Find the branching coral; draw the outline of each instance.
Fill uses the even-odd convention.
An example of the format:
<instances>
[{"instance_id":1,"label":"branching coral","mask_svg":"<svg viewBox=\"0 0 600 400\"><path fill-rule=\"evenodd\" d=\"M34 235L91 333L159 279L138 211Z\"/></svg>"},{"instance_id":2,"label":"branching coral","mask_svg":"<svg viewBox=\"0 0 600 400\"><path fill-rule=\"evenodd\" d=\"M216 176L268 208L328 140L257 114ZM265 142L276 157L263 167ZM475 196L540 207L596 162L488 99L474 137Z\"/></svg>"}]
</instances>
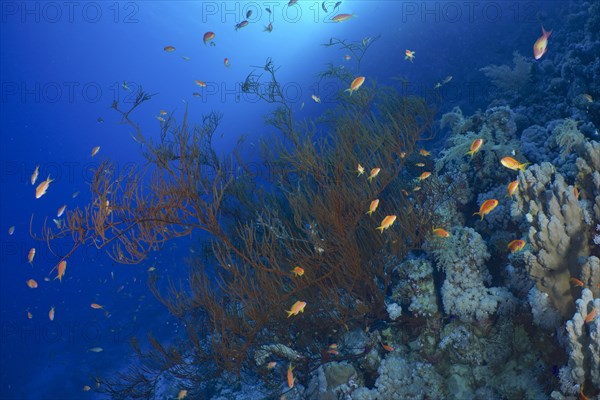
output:
<instances>
[{"instance_id":1,"label":"branching coral","mask_svg":"<svg viewBox=\"0 0 600 400\"><path fill-rule=\"evenodd\" d=\"M480 69L492 82L497 88L506 93L514 92L518 92L524 88L529 83L532 64L524 57L517 52L513 52L513 59L514 67L512 68L506 65L496 66L498 65L489 65Z\"/></svg>"},{"instance_id":2,"label":"branching coral","mask_svg":"<svg viewBox=\"0 0 600 400\"><path fill-rule=\"evenodd\" d=\"M189 350L201 364L210 360L215 370L239 371L243 367L257 368L251 361L256 350L262 360L261 346L294 341L294 348L317 351L322 345L316 338L326 338L333 326L362 326L385 315L385 296L391 275L386 262L390 254L402 258L413 248L418 248L432 227L427 210L415 208L409 198L397 195L398 179L404 163L403 154L413 152L416 141L429 134L434 113L423 100L415 97L402 97L392 89L364 87L330 116L331 130L324 134L311 121L296 127L275 76L276 67L269 59L263 68L272 78L266 100L279 106L273 116L273 123L283 133L264 147L265 163L274 167L267 194L256 189L256 183L241 160L217 158L211 140L219 125L220 114L207 115L200 126L189 126L186 113L179 126L171 115L162 123L160 141L145 140L140 128L130 120L131 110L123 111L114 105L144 143L151 168L132 172L128 177L115 177L105 173L111 166L104 163L95 175L92 185L93 203L86 208L69 211L67 228L59 232L44 231L48 244L69 235L74 243L73 250L90 244L110 251L117 262L136 263L169 240L199 230L210 235L212 253L208 261L192 259L188 284L169 283L166 291L155 274L149 281L153 294L187 327ZM381 167L381 174L371 182L355 173L359 162L367 168ZM306 313L289 319L285 312L298 300L307 301ZM383 215L398 215L394 226L382 234L376 230ZM365 216L366 207L374 197L382 201L376 217ZM252 91L261 79L250 74L245 90ZM294 277L291 271L298 264L306 271L301 278ZM320 359L304 359L304 369L321 363ZM261 205L268 201L268 210Z\"/></svg>"},{"instance_id":3,"label":"branching coral","mask_svg":"<svg viewBox=\"0 0 600 400\"><path fill-rule=\"evenodd\" d=\"M584 289L581 294L581 298L577 300L577 310L571 320L567 321L566 328L568 341L567 345L569 353L569 361L565 371L569 374L572 381L579 385L580 389L586 387L591 390L592 386L596 391L600 391L600 299L594 299L592 293L589 289Z\"/></svg>"}]
</instances>

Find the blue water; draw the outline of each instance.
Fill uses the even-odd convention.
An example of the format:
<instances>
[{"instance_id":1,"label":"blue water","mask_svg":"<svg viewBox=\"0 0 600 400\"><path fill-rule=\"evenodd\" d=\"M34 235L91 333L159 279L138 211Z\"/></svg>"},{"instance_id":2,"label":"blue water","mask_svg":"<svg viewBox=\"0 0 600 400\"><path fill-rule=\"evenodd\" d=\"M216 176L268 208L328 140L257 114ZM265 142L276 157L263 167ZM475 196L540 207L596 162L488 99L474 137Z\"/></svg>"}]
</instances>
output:
<instances>
[{"instance_id":1,"label":"blue water","mask_svg":"<svg viewBox=\"0 0 600 400\"><path fill-rule=\"evenodd\" d=\"M40 236L45 218L50 226L58 208L65 203L68 210L88 204L91 173L101 160L112 160L121 171L131 165L145 165L139 144L132 139L133 128L119 123L119 115L109 108L114 99L126 105L140 86L157 95L132 115L147 136L157 138L159 123L155 117L162 108L180 118L187 107L192 122L200 122L201 114L216 110L224 115L215 143L220 154L227 155L242 134L249 143L274 130L262 120L274 107L240 93L239 84L257 66L262 66L269 56L281 68L277 74L299 119L316 117L333 105L338 88L319 84L316 75L330 63L354 70L354 60L344 61L345 52L321 45L333 37L356 41L380 35L363 61L360 73L368 78L366 84L400 84L394 77L404 77L409 83L407 91L428 97L442 113L459 104L466 115L488 105L488 81L478 69L489 64L510 64L514 50L530 58L532 44L541 35L540 22L555 28L554 39L560 36L562 2L485 2L469 5L464 2L343 1L336 13L331 12L334 2L328 1L329 14L322 11L320 2L299 0L292 8L284 2L168 2L151 1L74 3L72 8L64 2L2 2L0 34L1 55L0 174L0 321L1 333L0 398L5 399L64 399L103 398L93 392L82 394L83 385L94 385L93 376L108 375L129 365L131 354L128 339L132 334L144 338L148 330L168 343L181 328L149 291L146 284L148 267L155 266L161 278L185 279L187 270L183 261L200 235L173 240L138 265L120 265L95 248L80 249L69 258L66 274L61 284L49 273L69 248L69 241L53 244L55 254L29 233ZM36 200L29 179L36 165L41 166L38 183L49 175L54 179L47 194ZM443 98L436 97L432 86L450 74L454 80L442 89ZM337 24L329 21L338 12L356 14L352 19ZM249 25L235 32L234 28L248 10L253 10ZM204 45L201 38L206 31L216 32L215 46ZM32 246L38 250L32 267L27 262L27 253ZM404 60L405 49L415 50L414 63ZM40 284L37 289L29 289L24 282L32 277ZM56 319L51 323L46 316L51 306L56 308ZM90 308L92 301L103 305L108 313ZM193 80L205 80L208 87L200 89ZM313 103L311 94L321 95L322 104ZM89 154L94 146L102 147L93 159ZM173 53L162 51L167 44L177 48ZM272 33L262 31L270 21L273 25ZM97 345L105 350L99 353L88 351ZM6 231L14 224L16 232L10 237ZM223 66L225 56L231 61L228 69ZM203 93L201 98L191 96L194 91ZM566 50L552 47L554 54ZM121 87L124 80L132 90ZM28 321L27 309L34 317Z\"/></svg>"}]
</instances>

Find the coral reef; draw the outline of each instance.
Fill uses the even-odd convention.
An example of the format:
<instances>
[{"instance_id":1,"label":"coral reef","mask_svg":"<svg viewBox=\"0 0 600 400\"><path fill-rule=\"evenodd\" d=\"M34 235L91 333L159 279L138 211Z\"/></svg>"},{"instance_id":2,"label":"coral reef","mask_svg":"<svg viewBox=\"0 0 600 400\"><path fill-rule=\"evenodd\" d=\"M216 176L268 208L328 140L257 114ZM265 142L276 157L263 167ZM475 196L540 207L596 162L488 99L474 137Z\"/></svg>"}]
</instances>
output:
<instances>
[{"instance_id":1,"label":"coral reef","mask_svg":"<svg viewBox=\"0 0 600 400\"><path fill-rule=\"evenodd\" d=\"M397 301L403 304L408 304L408 310L417 316L430 317L439 312L437 304L438 303L433 276L433 268L431 264L428 260L419 258L420 259L410 259L403 262L394 270L398 275L398 284L393 289L391 297L393 301Z\"/></svg>"},{"instance_id":2,"label":"coral reef","mask_svg":"<svg viewBox=\"0 0 600 400\"><path fill-rule=\"evenodd\" d=\"M526 58L521 55L517 52L513 52L513 57L514 69L504 65L499 66L495 65L489 65L480 69L492 82L502 94L516 93L525 89L530 80L530 76L532 68L532 63Z\"/></svg>"},{"instance_id":3,"label":"coral reef","mask_svg":"<svg viewBox=\"0 0 600 400\"><path fill-rule=\"evenodd\" d=\"M600 298L594 299L591 291L585 287L581 294L581 298L577 300L577 310L571 320L566 322L567 340L567 347L569 356L568 365L561 369L561 392L566 395L571 395L581 392L586 388L600 391Z\"/></svg>"},{"instance_id":4,"label":"coral reef","mask_svg":"<svg viewBox=\"0 0 600 400\"><path fill-rule=\"evenodd\" d=\"M569 280L578 274L578 257L589 255L588 236L580 207L572 186L567 185L562 175L549 162L530 167L519 175L520 195L517 202L513 203L511 212L514 217L523 216L530 224L527 236L531 247L525 254L525 262L528 273L536 282L538 289L548 294L553 305L563 317L568 317L574 310L574 300Z\"/></svg>"},{"instance_id":5,"label":"coral reef","mask_svg":"<svg viewBox=\"0 0 600 400\"><path fill-rule=\"evenodd\" d=\"M410 362L400 356L390 355L383 360L378 370L379 376L375 384L375 388L371 389L361 388L353 393L352 399L357 400L398 399L413 399L417 400L434 399L443 399L447 396L443 378L439 375L431 364L419 362Z\"/></svg>"},{"instance_id":6,"label":"coral reef","mask_svg":"<svg viewBox=\"0 0 600 400\"><path fill-rule=\"evenodd\" d=\"M441 288L443 306L446 314L455 315L466 321L480 320L489 318L497 312L509 314L515 306L515 299L505 287L493 287L489 288L484 284L492 279L484 264L490 257L485 242L479 234L471 228L455 228L448 239L432 246L432 252L437 266L445 272L445 280Z\"/></svg>"}]
</instances>

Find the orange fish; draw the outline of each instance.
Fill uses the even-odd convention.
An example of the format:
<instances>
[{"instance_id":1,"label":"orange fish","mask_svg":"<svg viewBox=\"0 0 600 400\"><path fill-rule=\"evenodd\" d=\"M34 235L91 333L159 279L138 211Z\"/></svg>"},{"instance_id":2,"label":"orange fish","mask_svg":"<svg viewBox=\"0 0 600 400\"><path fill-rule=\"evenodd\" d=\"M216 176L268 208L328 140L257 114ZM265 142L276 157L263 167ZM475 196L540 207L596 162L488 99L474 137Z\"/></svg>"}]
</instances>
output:
<instances>
[{"instance_id":1,"label":"orange fish","mask_svg":"<svg viewBox=\"0 0 600 400\"><path fill-rule=\"evenodd\" d=\"M379 204L379 199L375 199L370 203L369 210L366 214L371 215L375 212Z\"/></svg>"},{"instance_id":2,"label":"orange fish","mask_svg":"<svg viewBox=\"0 0 600 400\"><path fill-rule=\"evenodd\" d=\"M267 364L267 368L268 370L272 370L277 364L277 362L273 361L272 361Z\"/></svg>"},{"instance_id":3,"label":"orange fish","mask_svg":"<svg viewBox=\"0 0 600 400\"><path fill-rule=\"evenodd\" d=\"M344 14L339 14L334 16L332 19L333 22L342 22L350 19L355 16L352 14L342 13Z\"/></svg>"},{"instance_id":4,"label":"orange fish","mask_svg":"<svg viewBox=\"0 0 600 400\"><path fill-rule=\"evenodd\" d=\"M32 172L31 180L31 184L34 185L38 177L39 173L39 164L35 169L33 173Z\"/></svg>"},{"instance_id":5,"label":"orange fish","mask_svg":"<svg viewBox=\"0 0 600 400\"><path fill-rule=\"evenodd\" d=\"M170 45L166 46L164 48L165 53L166 52L171 52L175 51L175 47Z\"/></svg>"},{"instance_id":6,"label":"orange fish","mask_svg":"<svg viewBox=\"0 0 600 400\"><path fill-rule=\"evenodd\" d=\"M352 93L360 88L364 82L366 78L363 76L359 76L352 81L350 88L345 90L346 91L348 91L352 96Z\"/></svg>"},{"instance_id":7,"label":"orange fish","mask_svg":"<svg viewBox=\"0 0 600 400\"><path fill-rule=\"evenodd\" d=\"M484 216L488 214L494 209L495 209L499 202L495 199L491 199L484 201L480 208L479 212L474 213L473 215L479 215L481 216L481 220L483 220Z\"/></svg>"},{"instance_id":8,"label":"orange fish","mask_svg":"<svg viewBox=\"0 0 600 400\"><path fill-rule=\"evenodd\" d=\"M26 281L26 283L28 287L33 289L38 287L38 286L37 282L33 279L30 279Z\"/></svg>"},{"instance_id":9,"label":"orange fish","mask_svg":"<svg viewBox=\"0 0 600 400\"><path fill-rule=\"evenodd\" d=\"M394 350L395 349L391 346L390 345L381 343L382 347L388 352L393 352Z\"/></svg>"},{"instance_id":10,"label":"orange fish","mask_svg":"<svg viewBox=\"0 0 600 400\"><path fill-rule=\"evenodd\" d=\"M373 168L370 173L368 180L371 181L380 173L381 169L382 168Z\"/></svg>"},{"instance_id":11,"label":"orange fish","mask_svg":"<svg viewBox=\"0 0 600 400\"><path fill-rule=\"evenodd\" d=\"M585 323L591 323L596 317L597 313L595 308L590 312L589 312L585 318Z\"/></svg>"},{"instance_id":12,"label":"orange fish","mask_svg":"<svg viewBox=\"0 0 600 400\"><path fill-rule=\"evenodd\" d=\"M572 277L570 279L570 283L576 286L583 287L585 286L584 282L579 279Z\"/></svg>"},{"instance_id":13,"label":"orange fish","mask_svg":"<svg viewBox=\"0 0 600 400\"><path fill-rule=\"evenodd\" d=\"M299 266L296 266L292 271L292 272L296 277L300 277L303 276L304 273L304 269Z\"/></svg>"},{"instance_id":14,"label":"orange fish","mask_svg":"<svg viewBox=\"0 0 600 400\"><path fill-rule=\"evenodd\" d=\"M421 190L421 187L420 186L416 186L413 188L413 192L416 192Z\"/></svg>"},{"instance_id":15,"label":"orange fish","mask_svg":"<svg viewBox=\"0 0 600 400\"><path fill-rule=\"evenodd\" d=\"M433 229L433 234L439 237L444 238L448 238L450 235L450 233L444 229L442 228L435 228L437 229Z\"/></svg>"},{"instance_id":16,"label":"orange fish","mask_svg":"<svg viewBox=\"0 0 600 400\"><path fill-rule=\"evenodd\" d=\"M397 217L396 215L387 215L382 221L380 226L375 229L380 229L380 230L382 234L384 230L389 228L395 221Z\"/></svg>"},{"instance_id":17,"label":"orange fish","mask_svg":"<svg viewBox=\"0 0 600 400\"><path fill-rule=\"evenodd\" d=\"M306 305L306 302L298 301L296 301L293 305L291 309L292 310L286 311L288 314L288 318L292 316L293 315L297 315L301 312L303 312Z\"/></svg>"},{"instance_id":18,"label":"orange fish","mask_svg":"<svg viewBox=\"0 0 600 400\"><path fill-rule=\"evenodd\" d=\"M187 390L183 389L182 388L178 394L177 400L181 400L185 398L186 396L187 398L187 392L188 394Z\"/></svg>"},{"instance_id":19,"label":"orange fish","mask_svg":"<svg viewBox=\"0 0 600 400\"><path fill-rule=\"evenodd\" d=\"M211 42L215 37L216 36L214 32L209 31L204 34L203 39L205 45L209 42ZM211 43L211 46L214 46L214 43Z\"/></svg>"},{"instance_id":20,"label":"orange fish","mask_svg":"<svg viewBox=\"0 0 600 400\"><path fill-rule=\"evenodd\" d=\"M64 205L58 209L57 212L57 218L61 217L63 214L66 208L66 205Z\"/></svg>"},{"instance_id":21,"label":"orange fish","mask_svg":"<svg viewBox=\"0 0 600 400\"><path fill-rule=\"evenodd\" d=\"M415 55L415 51L413 51L406 49L405 52L405 60L409 59L412 63L413 62Z\"/></svg>"},{"instance_id":22,"label":"orange fish","mask_svg":"<svg viewBox=\"0 0 600 400\"><path fill-rule=\"evenodd\" d=\"M359 163L357 167L357 172L358 172L357 176L359 176L363 174L364 172L365 171L363 166Z\"/></svg>"},{"instance_id":23,"label":"orange fish","mask_svg":"<svg viewBox=\"0 0 600 400\"><path fill-rule=\"evenodd\" d=\"M201 87L206 87L206 82L199 80L195 80L194 83Z\"/></svg>"},{"instance_id":24,"label":"orange fish","mask_svg":"<svg viewBox=\"0 0 600 400\"><path fill-rule=\"evenodd\" d=\"M539 60L547 51L548 38L549 38L552 32L552 31L547 32L542 25L542 36L539 38L537 40L534 44L533 48L533 52L535 60Z\"/></svg>"},{"instance_id":25,"label":"orange fish","mask_svg":"<svg viewBox=\"0 0 600 400\"><path fill-rule=\"evenodd\" d=\"M423 172L417 179L421 181L425 180L426 179L431 176L431 172Z\"/></svg>"},{"instance_id":26,"label":"orange fish","mask_svg":"<svg viewBox=\"0 0 600 400\"><path fill-rule=\"evenodd\" d=\"M55 307L51 307L51 309L49 311L48 316L50 321L53 321L55 317Z\"/></svg>"},{"instance_id":27,"label":"orange fish","mask_svg":"<svg viewBox=\"0 0 600 400\"><path fill-rule=\"evenodd\" d=\"M510 242L507 246L509 250L513 253L523 249L526 243L524 240L517 239Z\"/></svg>"},{"instance_id":28,"label":"orange fish","mask_svg":"<svg viewBox=\"0 0 600 400\"><path fill-rule=\"evenodd\" d=\"M420 155L425 157L430 155L432 154L428 151L424 149L420 149L419 153Z\"/></svg>"},{"instance_id":29,"label":"orange fish","mask_svg":"<svg viewBox=\"0 0 600 400\"><path fill-rule=\"evenodd\" d=\"M29 311L27 311L27 315L28 319L32 319L33 317L32 313Z\"/></svg>"},{"instance_id":30,"label":"orange fish","mask_svg":"<svg viewBox=\"0 0 600 400\"><path fill-rule=\"evenodd\" d=\"M96 303L91 303L91 308L96 309L103 309L103 306Z\"/></svg>"},{"instance_id":31,"label":"orange fish","mask_svg":"<svg viewBox=\"0 0 600 400\"><path fill-rule=\"evenodd\" d=\"M48 178L44 181L39 184L36 189L36 193L35 195L36 199L38 199L44 195L47 191L51 182L55 180L50 179L50 175L48 175Z\"/></svg>"},{"instance_id":32,"label":"orange fish","mask_svg":"<svg viewBox=\"0 0 600 400\"><path fill-rule=\"evenodd\" d=\"M470 149L466 154L470 155L471 157L472 159L474 155L474 154L478 152L480 149L483 143L483 139L479 138L473 141L470 147Z\"/></svg>"},{"instance_id":33,"label":"orange fish","mask_svg":"<svg viewBox=\"0 0 600 400\"><path fill-rule=\"evenodd\" d=\"M507 187L507 197L510 197L514 195L518 189L518 180L513 180L515 181L510 182Z\"/></svg>"},{"instance_id":34,"label":"orange fish","mask_svg":"<svg viewBox=\"0 0 600 400\"><path fill-rule=\"evenodd\" d=\"M28 261L32 266L32 263L34 259L36 253L36 249L35 248L31 248L28 254Z\"/></svg>"},{"instance_id":35,"label":"orange fish","mask_svg":"<svg viewBox=\"0 0 600 400\"><path fill-rule=\"evenodd\" d=\"M580 193L579 189L577 185L574 185L573 189L573 193L574 195L577 200L579 199Z\"/></svg>"},{"instance_id":36,"label":"orange fish","mask_svg":"<svg viewBox=\"0 0 600 400\"><path fill-rule=\"evenodd\" d=\"M96 146L92 149L91 153L91 157L93 157L99 152L100 148L100 146Z\"/></svg>"},{"instance_id":37,"label":"orange fish","mask_svg":"<svg viewBox=\"0 0 600 400\"><path fill-rule=\"evenodd\" d=\"M287 371L287 382L288 386L290 389L294 387L294 383L295 379L292 372L293 368L291 362Z\"/></svg>"},{"instance_id":38,"label":"orange fish","mask_svg":"<svg viewBox=\"0 0 600 400\"><path fill-rule=\"evenodd\" d=\"M506 167L512 170L520 170L525 171L526 167L531 163L519 163L518 161L511 157L505 157L501 159L501 164Z\"/></svg>"},{"instance_id":39,"label":"orange fish","mask_svg":"<svg viewBox=\"0 0 600 400\"><path fill-rule=\"evenodd\" d=\"M57 276L54 278L59 280L62 284L62 279L66 271L66 268L67 264L66 260L63 260L59 262L59 264L54 268L57 268Z\"/></svg>"},{"instance_id":40,"label":"orange fish","mask_svg":"<svg viewBox=\"0 0 600 400\"><path fill-rule=\"evenodd\" d=\"M230 67L230 63L228 58L226 58L228 57L224 58L224 66L226 67Z\"/></svg>"}]
</instances>

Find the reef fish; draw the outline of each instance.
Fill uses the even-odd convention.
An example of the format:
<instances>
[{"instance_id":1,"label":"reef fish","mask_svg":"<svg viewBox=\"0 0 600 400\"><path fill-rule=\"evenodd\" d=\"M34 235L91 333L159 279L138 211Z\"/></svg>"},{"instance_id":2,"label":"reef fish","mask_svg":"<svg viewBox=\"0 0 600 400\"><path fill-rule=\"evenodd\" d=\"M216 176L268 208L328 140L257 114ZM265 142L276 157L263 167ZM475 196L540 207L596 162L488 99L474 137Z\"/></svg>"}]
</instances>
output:
<instances>
[{"instance_id":1,"label":"reef fish","mask_svg":"<svg viewBox=\"0 0 600 400\"><path fill-rule=\"evenodd\" d=\"M57 218L60 218L63 214L66 209L66 204L62 206L57 210Z\"/></svg>"},{"instance_id":2,"label":"reef fish","mask_svg":"<svg viewBox=\"0 0 600 400\"><path fill-rule=\"evenodd\" d=\"M51 307L51 309L49 311L48 316L50 321L53 321L55 317L55 307Z\"/></svg>"},{"instance_id":3,"label":"reef fish","mask_svg":"<svg viewBox=\"0 0 600 400\"><path fill-rule=\"evenodd\" d=\"M235 29L236 31L248 25L250 23L246 20L243 21L235 25Z\"/></svg>"},{"instance_id":4,"label":"reef fish","mask_svg":"<svg viewBox=\"0 0 600 400\"><path fill-rule=\"evenodd\" d=\"M15 230L15 226L10 226L12 227L9 227L8 231L8 235L12 236L13 235Z\"/></svg>"},{"instance_id":5,"label":"reef fish","mask_svg":"<svg viewBox=\"0 0 600 400\"><path fill-rule=\"evenodd\" d=\"M481 220L483 220L484 216L488 214L494 209L495 209L499 202L495 199L491 199L484 201L480 208L479 212L474 213L473 215L479 215L481 216Z\"/></svg>"},{"instance_id":6,"label":"reef fish","mask_svg":"<svg viewBox=\"0 0 600 400\"><path fill-rule=\"evenodd\" d=\"M59 280L62 284L62 279L66 271L66 268L67 264L66 260L61 260L63 261L60 261L56 268L57 270L57 276L54 278Z\"/></svg>"},{"instance_id":7,"label":"reef fish","mask_svg":"<svg viewBox=\"0 0 600 400\"><path fill-rule=\"evenodd\" d=\"M164 48L165 53L166 52L173 52L175 51L175 47L170 45L166 46Z\"/></svg>"},{"instance_id":8,"label":"reef fish","mask_svg":"<svg viewBox=\"0 0 600 400\"><path fill-rule=\"evenodd\" d=\"M382 234L384 230L389 228L395 221L397 217L396 215L387 215L382 221L380 226L375 229L379 229Z\"/></svg>"},{"instance_id":9,"label":"reef fish","mask_svg":"<svg viewBox=\"0 0 600 400\"><path fill-rule=\"evenodd\" d=\"M421 181L426 179L431 176L431 172L424 172L418 177L419 178L417 179Z\"/></svg>"},{"instance_id":10,"label":"reef fish","mask_svg":"<svg viewBox=\"0 0 600 400\"><path fill-rule=\"evenodd\" d=\"M292 272L296 277L300 277L303 276L304 272L304 269L302 267L298 266L297 266L293 268Z\"/></svg>"},{"instance_id":11,"label":"reef fish","mask_svg":"<svg viewBox=\"0 0 600 400\"><path fill-rule=\"evenodd\" d=\"M103 309L103 306L99 304L95 303L91 303L91 308L96 309Z\"/></svg>"},{"instance_id":12,"label":"reef fish","mask_svg":"<svg viewBox=\"0 0 600 400\"><path fill-rule=\"evenodd\" d=\"M507 196L510 197L514 195L518 189L518 180L514 180L509 183L507 187Z\"/></svg>"},{"instance_id":13,"label":"reef fish","mask_svg":"<svg viewBox=\"0 0 600 400\"><path fill-rule=\"evenodd\" d=\"M591 323L596 317L597 313L595 308L590 312L588 313L584 320L586 324L587 323Z\"/></svg>"},{"instance_id":14,"label":"reef fish","mask_svg":"<svg viewBox=\"0 0 600 400\"><path fill-rule=\"evenodd\" d=\"M34 289L38 287L38 286L37 282L33 279L30 279L26 281L27 286L30 288Z\"/></svg>"},{"instance_id":15,"label":"reef fish","mask_svg":"<svg viewBox=\"0 0 600 400\"><path fill-rule=\"evenodd\" d=\"M263 31L271 32L273 31L273 27L272 23L269 23L264 29Z\"/></svg>"},{"instance_id":16,"label":"reef fish","mask_svg":"<svg viewBox=\"0 0 600 400\"><path fill-rule=\"evenodd\" d=\"M294 383L295 379L293 375L293 368L291 363L290 362L287 372L287 382L288 386L290 389L294 387Z\"/></svg>"},{"instance_id":17,"label":"reef fish","mask_svg":"<svg viewBox=\"0 0 600 400\"><path fill-rule=\"evenodd\" d=\"M379 204L379 199L376 199L371 202L369 207L369 211L366 212L366 214L371 215L375 212Z\"/></svg>"},{"instance_id":18,"label":"reef fish","mask_svg":"<svg viewBox=\"0 0 600 400\"><path fill-rule=\"evenodd\" d=\"M552 32L553 31L546 31L542 25L542 36L538 38L534 44L533 48L533 52L535 60L539 60L547 51L548 38L549 38Z\"/></svg>"},{"instance_id":19,"label":"reef fish","mask_svg":"<svg viewBox=\"0 0 600 400\"><path fill-rule=\"evenodd\" d=\"M339 14L334 16L332 19L333 22L342 22L351 19L354 15L355 14L351 14L343 13L344 14Z\"/></svg>"},{"instance_id":20,"label":"reef fish","mask_svg":"<svg viewBox=\"0 0 600 400\"><path fill-rule=\"evenodd\" d=\"M364 172L365 171L363 166L359 163L357 167L358 176L362 175Z\"/></svg>"},{"instance_id":21,"label":"reef fish","mask_svg":"<svg viewBox=\"0 0 600 400\"><path fill-rule=\"evenodd\" d=\"M194 80L195 84L201 87L206 87L206 82L199 80Z\"/></svg>"},{"instance_id":22,"label":"reef fish","mask_svg":"<svg viewBox=\"0 0 600 400\"><path fill-rule=\"evenodd\" d=\"M511 253L514 253L518 251L523 249L526 243L524 240L517 239L510 242L509 242L507 246Z\"/></svg>"},{"instance_id":23,"label":"reef fish","mask_svg":"<svg viewBox=\"0 0 600 400\"><path fill-rule=\"evenodd\" d=\"M373 168L370 173L368 180L371 181L376 177L377 177L381 170L381 168Z\"/></svg>"},{"instance_id":24,"label":"reef fish","mask_svg":"<svg viewBox=\"0 0 600 400\"><path fill-rule=\"evenodd\" d=\"M32 248L31 248L28 254L28 261L31 265L33 261L36 253L36 249L34 247Z\"/></svg>"},{"instance_id":25,"label":"reef fish","mask_svg":"<svg viewBox=\"0 0 600 400\"><path fill-rule=\"evenodd\" d=\"M215 37L216 36L214 32L210 31L207 31L203 36L203 41L205 45L213 40ZM211 46L214 46L214 43L211 43Z\"/></svg>"},{"instance_id":26,"label":"reef fish","mask_svg":"<svg viewBox=\"0 0 600 400\"><path fill-rule=\"evenodd\" d=\"M363 76L359 76L352 81L350 88L349 88L344 91L348 91L351 96L353 92L357 90L361 87L365 80L365 77Z\"/></svg>"},{"instance_id":27,"label":"reef fish","mask_svg":"<svg viewBox=\"0 0 600 400\"><path fill-rule=\"evenodd\" d=\"M224 65L225 67L229 67L230 65L229 59L227 57L225 58L224 59Z\"/></svg>"},{"instance_id":28,"label":"reef fish","mask_svg":"<svg viewBox=\"0 0 600 400\"><path fill-rule=\"evenodd\" d=\"M415 51L413 51L406 49L405 52L405 60L410 60L412 63L415 57Z\"/></svg>"},{"instance_id":29,"label":"reef fish","mask_svg":"<svg viewBox=\"0 0 600 400\"><path fill-rule=\"evenodd\" d=\"M31 176L31 184L34 185L38 177L39 173L39 164L34 170Z\"/></svg>"},{"instance_id":30,"label":"reef fish","mask_svg":"<svg viewBox=\"0 0 600 400\"><path fill-rule=\"evenodd\" d=\"M51 182L55 180L50 179L50 175L48 175L48 178L44 181L39 184L36 189L36 193L35 195L36 199L38 199L44 195L47 191Z\"/></svg>"},{"instance_id":31,"label":"reef fish","mask_svg":"<svg viewBox=\"0 0 600 400\"><path fill-rule=\"evenodd\" d=\"M296 301L291 308L291 310L285 312L289 313L288 314L288 318L292 316L293 315L297 315L301 312L303 312L306 305L306 302L300 301Z\"/></svg>"},{"instance_id":32,"label":"reef fish","mask_svg":"<svg viewBox=\"0 0 600 400\"><path fill-rule=\"evenodd\" d=\"M177 400L181 400L187 397L187 390L183 389L182 388L178 394Z\"/></svg>"},{"instance_id":33,"label":"reef fish","mask_svg":"<svg viewBox=\"0 0 600 400\"><path fill-rule=\"evenodd\" d=\"M442 228L437 228L433 229L433 234L439 237L444 238L448 238L450 235L450 233L444 229Z\"/></svg>"},{"instance_id":34,"label":"reef fish","mask_svg":"<svg viewBox=\"0 0 600 400\"><path fill-rule=\"evenodd\" d=\"M511 157L505 157L501 159L501 164L506 167L512 170L520 170L525 171L526 167L531 163L520 163L515 159Z\"/></svg>"},{"instance_id":35,"label":"reef fish","mask_svg":"<svg viewBox=\"0 0 600 400\"><path fill-rule=\"evenodd\" d=\"M472 159L474 155L474 154L478 152L480 149L483 143L483 139L482 138L478 138L473 141L470 147L470 149L466 154L470 155L471 157Z\"/></svg>"}]
</instances>

